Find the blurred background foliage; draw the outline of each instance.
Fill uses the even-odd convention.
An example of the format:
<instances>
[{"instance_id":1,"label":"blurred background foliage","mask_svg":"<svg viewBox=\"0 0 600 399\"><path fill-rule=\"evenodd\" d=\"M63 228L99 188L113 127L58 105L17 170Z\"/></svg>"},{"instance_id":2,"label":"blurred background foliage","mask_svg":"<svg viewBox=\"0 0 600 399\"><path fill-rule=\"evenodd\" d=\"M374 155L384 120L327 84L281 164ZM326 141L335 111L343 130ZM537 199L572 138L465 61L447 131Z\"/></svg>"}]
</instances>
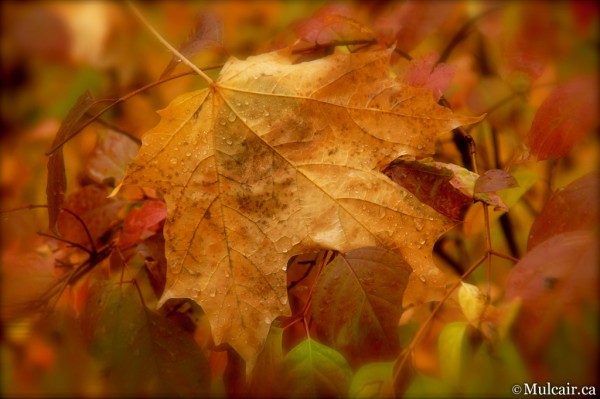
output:
<instances>
[{"instance_id":1,"label":"blurred background foliage","mask_svg":"<svg viewBox=\"0 0 600 399\"><path fill-rule=\"evenodd\" d=\"M456 67L454 79L444 95L455 111L469 115L488 114L486 121L469 132L475 137L480 171L514 165L510 170L521 186L500 193L511 210L505 215L492 214L491 237L496 251L521 257L526 253L530 229L552 192L598 169L598 129L580 139L566 156L556 160L519 162L516 156L541 104L560 83L598 72L598 8L594 1L514 1L510 2L474 1L425 2L430 8L396 29L397 48L415 58L445 51L464 26L466 36L456 42L445 62ZM46 152L61 122L81 94L88 90L97 98L114 99L158 79L172 57L119 2L2 1L1 34L0 196L3 210L45 202ZM406 393L417 396L489 393L508 394L508 386L537 377L562 382L597 383L597 301L591 301L578 316L563 318L551 335L546 351L529 359L512 339L501 339L497 348L480 344L469 323L447 324L457 316L449 309L416 351L415 362L418 372ZM7 395L105 394L98 364L90 360L84 334L76 328L77 311L65 306L51 319L31 329L29 323L3 325L2 386ZM154 27L174 46L184 42L194 26L197 12L210 9L223 20L224 48L238 58L282 47L298 40L293 26L330 3L322 1L156 1L139 4ZM9 301L6 287L13 284L24 298L35 294L39 281L49 281L54 277L52 247L34 232L46 230L46 210L34 210L3 216L1 233L3 302ZM157 112L178 95L206 85L193 74L150 89L115 107L107 116L111 123L138 137L158 122ZM436 262L451 273L462 272L485 251L485 236L481 207L472 207L466 214L464 224L447 233L438 244ZM90 183L85 164L104 128L92 124L64 147L70 194ZM391 27L403 2L387 1L346 3L355 19L376 31ZM495 257L491 283L492 303L501 300L513 262ZM438 159L463 164L450 135L440 138ZM223 51L204 51L192 59L200 67L222 64L228 57ZM484 266L472 276L472 282L484 288L487 278ZM397 56L392 67L399 72L407 68L408 60ZM414 332L414 322L400 327L403 341ZM147 387L147 393L160 393L163 387ZM469 19L500 5L468 25ZM228 392L228 388L213 388L212 394ZM597 87L589 87L595 94L597 104ZM218 69L208 72L215 77Z\"/></svg>"}]
</instances>

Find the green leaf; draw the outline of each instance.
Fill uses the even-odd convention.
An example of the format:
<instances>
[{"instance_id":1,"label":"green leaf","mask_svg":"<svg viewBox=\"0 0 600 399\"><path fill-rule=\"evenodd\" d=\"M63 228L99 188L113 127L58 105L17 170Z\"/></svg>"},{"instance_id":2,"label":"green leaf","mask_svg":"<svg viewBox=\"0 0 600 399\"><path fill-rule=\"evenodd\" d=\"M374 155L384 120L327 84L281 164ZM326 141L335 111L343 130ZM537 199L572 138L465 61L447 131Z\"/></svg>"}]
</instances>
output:
<instances>
[{"instance_id":1,"label":"green leaf","mask_svg":"<svg viewBox=\"0 0 600 399\"><path fill-rule=\"evenodd\" d=\"M105 283L93 286L85 311L82 316L82 326L89 340L92 353L100 362L106 381L106 394L119 396L138 395L200 396L207 395L209 384L209 369L204 355L191 336L176 323L149 310L143 306L137 291L132 284L114 285Z\"/></svg>"},{"instance_id":2,"label":"green leaf","mask_svg":"<svg viewBox=\"0 0 600 399\"><path fill-rule=\"evenodd\" d=\"M390 360L395 357L399 349L398 322L402 312L402 303L404 291L407 285L411 269L401 256L391 251L373 247L367 247L351 251L344 255L338 255L330 264L326 266L317 281L312 301L312 314L318 335L321 341L342 353L354 367L370 361L381 360Z\"/></svg>"},{"instance_id":3,"label":"green leaf","mask_svg":"<svg viewBox=\"0 0 600 399\"><path fill-rule=\"evenodd\" d=\"M337 351L309 338L292 349L285 357L281 369L281 395L296 397L315 397L319 396L332 397L346 396L353 374L349 365L342 355Z\"/></svg>"},{"instance_id":4,"label":"green leaf","mask_svg":"<svg viewBox=\"0 0 600 399\"><path fill-rule=\"evenodd\" d=\"M442 379L454 386L460 385L461 375L465 368L465 364L469 355L469 346L467 332L468 323L463 322L454 322L446 325L440 334L438 342L438 349Z\"/></svg>"},{"instance_id":5,"label":"green leaf","mask_svg":"<svg viewBox=\"0 0 600 399\"><path fill-rule=\"evenodd\" d=\"M392 380L393 382L393 370L394 362L380 362L367 364L360 368L355 374L351 384L348 396L352 398L377 398L389 396L393 391Z\"/></svg>"},{"instance_id":6,"label":"green leaf","mask_svg":"<svg viewBox=\"0 0 600 399\"><path fill-rule=\"evenodd\" d=\"M487 344L480 345L469 358L469 363L461 370L462 376L460 393L469 396L479 396L483 397L500 396L505 396L510 394L512 386L516 383L531 380L526 366L522 359L518 349L511 340L506 339L499 342L494 346Z\"/></svg>"},{"instance_id":7,"label":"green leaf","mask_svg":"<svg viewBox=\"0 0 600 399\"><path fill-rule=\"evenodd\" d=\"M408 398L443 397L451 397L455 396L455 390L447 383L445 381L421 374L416 374L411 383L403 395L403 397Z\"/></svg>"}]
</instances>

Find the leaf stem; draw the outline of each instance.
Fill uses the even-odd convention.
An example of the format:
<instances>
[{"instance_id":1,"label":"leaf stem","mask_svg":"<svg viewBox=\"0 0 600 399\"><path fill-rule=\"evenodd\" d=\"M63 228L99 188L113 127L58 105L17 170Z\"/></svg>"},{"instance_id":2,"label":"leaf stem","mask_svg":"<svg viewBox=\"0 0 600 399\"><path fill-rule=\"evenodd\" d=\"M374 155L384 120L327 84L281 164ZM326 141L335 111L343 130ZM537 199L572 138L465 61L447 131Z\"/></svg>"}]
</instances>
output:
<instances>
[{"instance_id":1,"label":"leaf stem","mask_svg":"<svg viewBox=\"0 0 600 399\"><path fill-rule=\"evenodd\" d=\"M204 79L209 85L214 84L214 81L199 68L183 55L165 39L162 36L146 19L132 2L128 0L127 3L128 6L133 13L142 23L163 45L196 73Z\"/></svg>"},{"instance_id":2,"label":"leaf stem","mask_svg":"<svg viewBox=\"0 0 600 399\"><path fill-rule=\"evenodd\" d=\"M491 257L492 245L491 238L490 223L489 219L488 206L485 202L481 202L483 209L485 226L486 234L486 254L485 254L487 262L486 273L486 302L489 303L491 296Z\"/></svg>"}]
</instances>

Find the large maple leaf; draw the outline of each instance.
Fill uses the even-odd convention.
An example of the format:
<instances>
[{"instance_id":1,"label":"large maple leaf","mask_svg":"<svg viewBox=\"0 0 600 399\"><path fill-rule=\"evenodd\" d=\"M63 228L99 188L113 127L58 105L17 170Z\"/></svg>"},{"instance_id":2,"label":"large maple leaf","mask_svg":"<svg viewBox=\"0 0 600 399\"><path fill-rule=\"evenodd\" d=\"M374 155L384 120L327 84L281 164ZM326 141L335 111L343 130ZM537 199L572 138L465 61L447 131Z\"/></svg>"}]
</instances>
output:
<instances>
[{"instance_id":1,"label":"large maple leaf","mask_svg":"<svg viewBox=\"0 0 600 399\"><path fill-rule=\"evenodd\" d=\"M344 252L363 246L382 246L399 252L413 268L418 281L425 282L439 273L431 261L432 246L437 237L451 226L451 222L379 172L400 154L424 155L433 153L435 138L441 133L478 119L457 116L434 102L429 91L404 85L395 79L390 69L390 49L349 54L337 53L322 59L296 64L289 48L240 60L233 58L223 67L218 79L207 88L180 96L161 112L161 122L144 136L142 149L128 170L124 183L153 187L164 193L168 211L164 230L169 268L161 303L172 297L189 297L201 305L210 320L215 343L228 343L239 352L250 370L267 335L272 319L290 313L286 290L286 265L290 256L317 248L333 249Z\"/></svg>"}]
</instances>

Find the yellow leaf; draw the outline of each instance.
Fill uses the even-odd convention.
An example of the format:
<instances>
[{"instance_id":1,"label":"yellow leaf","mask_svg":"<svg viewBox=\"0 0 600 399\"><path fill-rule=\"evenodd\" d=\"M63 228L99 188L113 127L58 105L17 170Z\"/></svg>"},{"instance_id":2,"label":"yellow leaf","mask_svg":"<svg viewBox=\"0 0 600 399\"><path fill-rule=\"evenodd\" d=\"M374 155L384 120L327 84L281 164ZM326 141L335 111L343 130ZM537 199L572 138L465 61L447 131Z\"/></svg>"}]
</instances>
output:
<instances>
[{"instance_id":1,"label":"yellow leaf","mask_svg":"<svg viewBox=\"0 0 600 399\"><path fill-rule=\"evenodd\" d=\"M286 49L240 60L233 58L224 66L217 81L208 88L180 96L161 112L161 122L144 136L143 145L123 182L155 188L163 193L169 210L164 230L169 267L166 287L160 303L174 297L190 297L200 304L209 318L216 344L228 343L244 358L249 371L265 341L271 322L280 315L288 315L285 267L290 256L319 248L346 252L362 246L380 246L399 252L414 269L415 278L406 291L412 301L430 300L435 287L443 287L442 273L432 264L432 247L438 236L452 226L451 222L379 172L400 154L433 154L436 136L463 124L475 122L478 118L459 117L432 101L430 91L405 86L393 77L389 66L391 49L348 54L339 53L313 61L294 64L296 57Z\"/></svg>"},{"instance_id":2,"label":"yellow leaf","mask_svg":"<svg viewBox=\"0 0 600 399\"><path fill-rule=\"evenodd\" d=\"M458 294L459 302L461 309L467 320L471 323L477 323L480 319L486 306L485 297L478 287L474 285L462 282Z\"/></svg>"}]
</instances>

